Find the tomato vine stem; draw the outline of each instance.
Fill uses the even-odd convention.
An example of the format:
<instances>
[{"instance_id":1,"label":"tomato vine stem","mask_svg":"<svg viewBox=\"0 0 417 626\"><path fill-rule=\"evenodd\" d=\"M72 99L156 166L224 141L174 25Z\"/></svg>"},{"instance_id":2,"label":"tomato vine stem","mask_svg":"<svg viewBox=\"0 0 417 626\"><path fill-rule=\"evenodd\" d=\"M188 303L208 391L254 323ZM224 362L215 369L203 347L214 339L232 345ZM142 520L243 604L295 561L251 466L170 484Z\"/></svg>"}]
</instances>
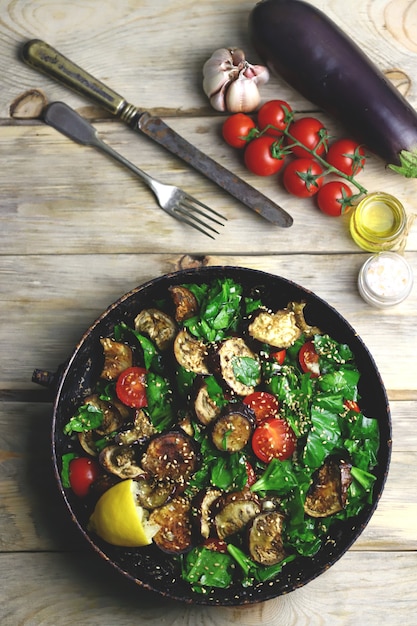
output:
<instances>
[{"instance_id":1,"label":"tomato vine stem","mask_svg":"<svg viewBox=\"0 0 417 626\"><path fill-rule=\"evenodd\" d=\"M295 146L301 147L313 157L324 169L323 176L332 173L346 180L356 187L359 193L350 198L356 200L362 195L366 195L369 191L357 181L353 175L348 175L329 163L319 154L317 154L317 150L323 143L327 146L327 134L321 137L319 142L315 149L311 149L301 142L290 133L289 128L294 116L288 116L287 126L282 130L272 125L267 126L259 133L258 137L264 134L271 130L279 131L284 136L288 138L292 143L283 147L283 138L277 139L276 144L277 148L274 153L275 158L281 158L286 155L291 153L291 148Z\"/></svg>"}]
</instances>

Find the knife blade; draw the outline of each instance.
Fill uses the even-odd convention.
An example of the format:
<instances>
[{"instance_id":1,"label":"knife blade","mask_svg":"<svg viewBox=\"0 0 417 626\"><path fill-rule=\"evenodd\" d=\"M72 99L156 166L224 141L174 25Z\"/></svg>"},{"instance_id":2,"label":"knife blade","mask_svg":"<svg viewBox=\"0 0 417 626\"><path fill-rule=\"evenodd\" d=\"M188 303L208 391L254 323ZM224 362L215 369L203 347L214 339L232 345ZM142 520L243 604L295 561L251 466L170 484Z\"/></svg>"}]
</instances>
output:
<instances>
[{"instance_id":1,"label":"knife blade","mask_svg":"<svg viewBox=\"0 0 417 626\"><path fill-rule=\"evenodd\" d=\"M245 205L267 220L281 227L290 227L294 219L281 207L186 140L161 119L127 102L123 97L70 60L44 41L37 39L32 39L25 43L22 50L23 60L32 67L57 80L81 95L85 96L111 113L124 122L134 130L147 136L200 172Z\"/></svg>"}]
</instances>

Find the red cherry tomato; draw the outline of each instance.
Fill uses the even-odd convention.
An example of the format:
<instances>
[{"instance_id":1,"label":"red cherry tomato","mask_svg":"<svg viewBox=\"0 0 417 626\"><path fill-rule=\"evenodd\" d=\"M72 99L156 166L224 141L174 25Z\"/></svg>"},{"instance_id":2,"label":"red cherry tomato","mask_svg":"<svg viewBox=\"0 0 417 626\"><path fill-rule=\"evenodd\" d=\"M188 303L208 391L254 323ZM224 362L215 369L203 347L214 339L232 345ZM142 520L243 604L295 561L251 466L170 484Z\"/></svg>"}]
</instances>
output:
<instances>
[{"instance_id":1,"label":"red cherry tomato","mask_svg":"<svg viewBox=\"0 0 417 626\"><path fill-rule=\"evenodd\" d=\"M283 174L283 183L287 191L293 195L301 198L313 196L318 192L323 183L323 171L319 164L314 159L308 158L301 158L290 162L286 167Z\"/></svg>"},{"instance_id":2,"label":"red cherry tomato","mask_svg":"<svg viewBox=\"0 0 417 626\"><path fill-rule=\"evenodd\" d=\"M319 356L315 349L314 343L311 341L307 341L301 348L298 356L300 365L304 373L309 373L314 378L320 376L319 360Z\"/></svg>"},{"instance_id":3,"label":"red cherry tomato","mask_svg":"<svg viewBox=\"0 0 417 626\"><path fill-rule=\"evenodd\" d=\"M293 122L289 128L289 133L307 148L310 150L315 150L316 154L322 155L326 148L327 142L327 132L323 124L317 119L313 117L303 117ZM312 155L307 150L300 146L296 145L291 147L292 153L296 156L302 158L311 158ZM291 145L295 142L289 137L287 137L287 144Z\"/></svg>"},{"instance_id":4,"label":"red cherry tomato","mask_svg":"<svg viewBox=\"0 0 417 626\"><path fill-rule=\"evenodd\" d=\"M224 541L220 539L216 538L207 538L209 539L205 539L202 545L207 549L216 552L224 553L228 553L227 543Z\"/></svg>"},{"instance_id":5,"label":"red cherry tomato","mask_svg":"<svg viewBox=\"0 0 417 626\"><path fill-rule=\"evenodd\" d=\"M320 210L325 214L336 217L348 212L352 207L350 199L352 195L352 192L350 188L346 183L337 180L326 183L320 188L317 194L317 203Z\"/></svg>"},{"instance_id":6,"label":"red cherry tomato","mask_svg":"<svg viewBox=\"0 0 417 626\"><path fill-rule=\"evenodd\" d=\"M250 407L254 411L257 424L268 418L277 416L279 409L279 404L277 399L274 395L267 392L259 391L255 391L244 398L243 403Z\"/></svg>"},{"instance_id":7,"label":"red cherry tomato","mask_svg":"<svg viewBox=\"0 0 417 626\"><path fill-rule=\"evenodd\" d=\"M139 367L129 367L120 374L116 383L116 392L117 396L122 403L129 407L136 408L147 406L146 385L146 369Z\"/></svg>"},{"instance_id":8,"label":"red cherry tomato","mask_svg":"<svg viewBox=\"0 0 417 626\"><path fill-rule=\"evenodd\" d=\"M354 176L360 172L364 167L366 158L364 150L361 145L354 141L349 139L340 139L331 144L326 155L326 159L328 163L342 172L350 176Z\"/></svg>"},{"instance_id":9,"label":"red cherry tomato","mask_svg":"<svg viewBox=\"0 0 417 626\"><path fill-rule=\"evenodd\" d=\"M246 461L247 481L247 486L251 486L255 483L257 479L255 471L252 466L248 461Z\"/></svg>"},{"instance_id":10,"label":"red cherry tomato","mask_svg":"<svg viewBox=\"0 0 417 626\"><path fill-rule=\"evenodd\" d=\"M247 146L244 153L244 161L248 170L259 176L270 176L277 173L282 167L284 163L284 157L280 158L274 157L272 153L273 145L276 141L275 137L264 135L251 141Z\"/></svg>"},{"instance_id":11,"label":"red cherry tomato","mask_svg":"<svg viewBox=\"0 0 417 626\"><path fill-rule=\"evenodd\" d=\"M294 432L286 420L272 417L265 420L255 429L252 438L252 447L255 454L261 461L268 463L274 458L281 460L287 460L293 453L296 446L296 437Z\"/></svg>"},{"instance_id":12,"label":"red cherry tomato","mask_svg":"<svg viewBox=\"0 0 417 626\"><path fill-rule=\"evenodd\" d=\"M241 149L245 147L248 142L247 138L256 126L252 118L245 114L241 113L237 113L227 118L222 127L222 135L224 139L230 146Z\"/></svg>"},{"instance_id":13,"label":"red cherry tomato","mask_svg":"<svg viewBox=\"0 0 417 626\"><path fill-rule=\"evenodd\" d=\"M292 110L290 106L287 102L280 100L272 100L264 103L259 110L257 114L257 118L259 129L262 130L269 126L274 128L268 128L267 133L274 136L281 136L288 123L288 117Z\"/></svg>"},{"instance_id":14,"label":"red cherry tomato","mask_svg":"<svg viewBox=\"0 0 417 626\"><path fill-rule=\"evenodd\" d=\"M69 465L69 478L71 489L77 496L82 498L87 496L90 490L90 486L100 477L102 473L100 467L97 462L93 459L85 457L79 457L72 460Z\"/></svg>"},{"instance_id":15,"label":"red cherry tomato","mask_svg":"<svg viewBox=\"0 0 417 626\"><path fill-rule=\"evenodd\" d=\"M271 353L270 356L274 358L279 365L282 365L285 359L286 355L286 351L285 349L281 349L281 350Z\"/></svg>"},{"instance_id":16,"label":"red cherry tomato","mask_svg":"<svg viewBox=\"0 0 417 626\"><path fill-rule=\"evenodd\" d=\"M349 411L353 411L360 414L361 410L357 402L353 400L344 400L344 405Z\"/></svg>"}]
</instances>

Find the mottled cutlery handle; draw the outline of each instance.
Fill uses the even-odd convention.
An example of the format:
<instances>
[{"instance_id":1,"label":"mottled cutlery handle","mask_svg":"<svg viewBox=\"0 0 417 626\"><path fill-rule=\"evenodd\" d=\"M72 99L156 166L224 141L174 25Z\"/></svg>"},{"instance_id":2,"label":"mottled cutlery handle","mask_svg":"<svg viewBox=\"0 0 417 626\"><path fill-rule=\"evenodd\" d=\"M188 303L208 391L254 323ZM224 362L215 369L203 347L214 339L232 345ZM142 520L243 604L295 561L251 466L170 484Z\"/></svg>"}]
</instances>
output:
<instances>
[{"instance_id":1,"label":"mottled cutlery handle","mask_svg":"<svg viewBox=\"0 0 417 626\"><path fill-rule=\"evenodd\" d=\"M22 52L23 58L26 63L69 87L79 94L85 96L111 113L129 124L142 113L138 108L129 103L121 96L56 50L43 41L36 38L25 43Z\"/></svg>"}]
</instances>

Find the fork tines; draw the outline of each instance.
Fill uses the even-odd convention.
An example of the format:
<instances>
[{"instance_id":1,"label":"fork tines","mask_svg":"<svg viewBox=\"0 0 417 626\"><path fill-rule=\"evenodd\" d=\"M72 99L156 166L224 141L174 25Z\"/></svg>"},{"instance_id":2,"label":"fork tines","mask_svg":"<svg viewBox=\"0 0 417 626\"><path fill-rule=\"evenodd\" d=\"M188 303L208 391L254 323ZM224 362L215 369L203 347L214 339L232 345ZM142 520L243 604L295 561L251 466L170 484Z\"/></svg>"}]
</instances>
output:
<instances>
[{"instance_id":1,"label":"fork tines","mask_svg":"<svg viewBox=\"0 0 417 626\"><path fill-rule=\"evenodd\" d=\"M220 226L225 226L220 220L227 221L227 218L191 196L188 196L183 198L174 210L177 219L193 227L214 240L213 235L206 230L219 234L218 230L198 217L199 216L203 217Z\"/></svg>"}]
</instances>

